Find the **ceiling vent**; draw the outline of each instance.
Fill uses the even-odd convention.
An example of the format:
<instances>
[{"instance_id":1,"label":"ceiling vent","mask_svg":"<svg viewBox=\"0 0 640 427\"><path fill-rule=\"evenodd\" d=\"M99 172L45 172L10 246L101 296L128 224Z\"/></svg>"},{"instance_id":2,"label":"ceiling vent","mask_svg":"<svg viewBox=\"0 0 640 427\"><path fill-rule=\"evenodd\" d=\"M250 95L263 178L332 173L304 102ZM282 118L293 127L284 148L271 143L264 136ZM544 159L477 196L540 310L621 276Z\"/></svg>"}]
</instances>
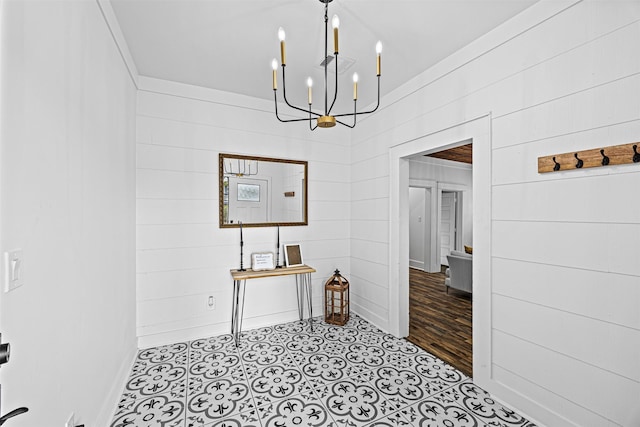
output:
<instances>
[{"instance_id":1,"label":"ceiling vent","mask_svg":"<svg viewBox=\"0 0 640 427\"><path fill-rule=\"evenodd\" d=\"M332 62L335 57L331 55L328 55L324 60L323 59L319 65L320 67L324 67L326 64L330 64Z\"/></svg>"},{"instance_id":2,"label":"ceiling vent","mask_svg":"<svg viewBox=\"0 0 640 427\"><path fill-rule=\"evenodd\" d=\"M339 56L338 59L338 74L341 75L351 68L355 64L355 60L349 57ZM325 59L321 61L318 67L324 70L325 64L328 64L327 68L329 72L334 73L335 71L335 65L332 65L335 56L329 54Z\"/></svg>"}]
</instances>

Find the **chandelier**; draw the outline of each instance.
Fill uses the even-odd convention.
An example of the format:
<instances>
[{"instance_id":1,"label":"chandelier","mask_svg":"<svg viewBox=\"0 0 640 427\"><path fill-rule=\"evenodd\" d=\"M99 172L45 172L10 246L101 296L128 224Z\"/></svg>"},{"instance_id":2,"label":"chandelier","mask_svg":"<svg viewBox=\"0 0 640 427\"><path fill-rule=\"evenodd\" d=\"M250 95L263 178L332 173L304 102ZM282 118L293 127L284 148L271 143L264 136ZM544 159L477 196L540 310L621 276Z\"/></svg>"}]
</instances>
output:
<instances>
[{"instance_id":1,"label":"chandelier","mask_svg":"<svg viewBox=\"0 0 640 427\"><path fill-rule=\"evenodd\" d=\"M253 160L241 159L228 159L223 159L224 169L224 175L229 176L243 177L246 176L253 176L258 174L258 161Z\"/></svg>"},{"instance_id":2,"label":"chandelier","mask_svg":"<svg viewBox=\"0 0 640 427\"><path fill-rule=\"evenodd\" d=\"M376 45L377 61L376 67L377 71L377 83L378 89L376 106L370 111L357 111L358 85L358 73L353 73L353 94L354 108L352 113L332 114L333 107L337 98L338 88L338 37L339 19L337 15L333 16L332 21L334 44L334 57L328 56L328 5L332 0L318 0L325 5L324 21L325 25L324 58L322 62L324 69L324 110L321 114L312 110L312 90L313 82L310 76L307 80L308 92L308 109L303 108L293 105L287 100L285 72L286 63L285 30L280 26L278 33L280 43L282 74L282 89L284 102L291 108L308 114L308 118L283 119L278 115L277 86L277 71L278 63L276 59L272 60L273 76L273 86L276 118L282 122L299 122L308 121L312 131L319 127L324 128L334 127L337 123L353 129L356 124L357 115L369 114L377 111L380 101L380 85L382 44L379 40ZM327 82L328 78L328 65L332 59L335 63L335 89L332 103L328 104L329 99ZM344 123L340 118L348 118L353 117L353 124ZM314 119L316 123L314 127L313 123Z\"/></svg>"}]
</instances>

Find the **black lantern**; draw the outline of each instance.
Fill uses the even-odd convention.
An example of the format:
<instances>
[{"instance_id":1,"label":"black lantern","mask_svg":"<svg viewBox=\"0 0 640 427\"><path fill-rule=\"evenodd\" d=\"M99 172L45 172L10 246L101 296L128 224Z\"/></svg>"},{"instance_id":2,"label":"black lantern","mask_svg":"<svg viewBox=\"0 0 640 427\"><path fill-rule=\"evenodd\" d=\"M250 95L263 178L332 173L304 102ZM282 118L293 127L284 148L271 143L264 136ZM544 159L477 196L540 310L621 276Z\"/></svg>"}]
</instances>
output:
<instances>
[{"instance_id":1,"label":"black lantern","mask_svg":"<svg viewBox=\"0 0 640 427\"><path fill-rule=\"evenodd\" d=\"M346 324L349 319L349 283L345 278L341 276L339 270L336 269L333 276L330 277L325 284L325 322L331 324L342 326Z\"/></svg>"}]
</instances>

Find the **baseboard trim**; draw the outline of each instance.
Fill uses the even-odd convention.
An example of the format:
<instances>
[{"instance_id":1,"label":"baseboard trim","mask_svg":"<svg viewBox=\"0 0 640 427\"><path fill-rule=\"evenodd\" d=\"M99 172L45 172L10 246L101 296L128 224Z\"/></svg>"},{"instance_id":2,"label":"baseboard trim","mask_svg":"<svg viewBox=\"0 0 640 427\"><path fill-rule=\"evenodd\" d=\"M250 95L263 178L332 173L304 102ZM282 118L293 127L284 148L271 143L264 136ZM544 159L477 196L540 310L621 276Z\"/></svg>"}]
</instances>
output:
<instances>
[{"instance_id":1,"label":"baseboard trim","mask_svg":"<svg viewBox=\"0 0 640 427\"><path fill-rule=\"evenodd\" d=\"M380 329L385 332L389 333L388 321L377 315L371 311L367 309L356 303L353 300L350 302L351 306L351 311L355 314L361 317L367 321Z\"/></svg>"},{"instance_id":2,"label":"baseboard trim","mask_svg":"<svg viewBox=\"0 0 640 427\"><path fill-rule=\"evenodd\" d=\"M124 357L114 381L110 389L106 395L102 400L103 404L97 417L95 425L100 426L110 426L115 415L122 395L136 359L138 351L133 345L129 351L128 357Z\"/></svg>"}]
</instances>

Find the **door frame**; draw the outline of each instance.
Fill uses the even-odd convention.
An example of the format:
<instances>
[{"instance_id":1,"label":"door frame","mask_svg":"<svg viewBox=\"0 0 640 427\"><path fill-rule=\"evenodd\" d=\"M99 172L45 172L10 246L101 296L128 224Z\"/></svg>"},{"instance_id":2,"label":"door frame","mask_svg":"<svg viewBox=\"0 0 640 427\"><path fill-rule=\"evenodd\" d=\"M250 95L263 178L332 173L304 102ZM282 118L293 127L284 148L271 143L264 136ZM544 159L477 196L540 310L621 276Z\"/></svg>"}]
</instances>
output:
<instances>
[{"instance_id":1,"label":"door frame","mask_svg":"<svg viewBox=\"0 0 640 427\"><path fill-rule=\"evenodd\" d=\"M409 236L408 199L409 177L409 157L421 153L430 153L468 143L470 139L474 143L473 158L473 237L474 253L473 274L473 363L474 381L481 386L490 382L491 374L491 196L491 115L487 114L464 122L399 144L389 149L390 172L389 255L389 331L397 337L408 337L409 327Z\"/></svg>"}]
</instances>

